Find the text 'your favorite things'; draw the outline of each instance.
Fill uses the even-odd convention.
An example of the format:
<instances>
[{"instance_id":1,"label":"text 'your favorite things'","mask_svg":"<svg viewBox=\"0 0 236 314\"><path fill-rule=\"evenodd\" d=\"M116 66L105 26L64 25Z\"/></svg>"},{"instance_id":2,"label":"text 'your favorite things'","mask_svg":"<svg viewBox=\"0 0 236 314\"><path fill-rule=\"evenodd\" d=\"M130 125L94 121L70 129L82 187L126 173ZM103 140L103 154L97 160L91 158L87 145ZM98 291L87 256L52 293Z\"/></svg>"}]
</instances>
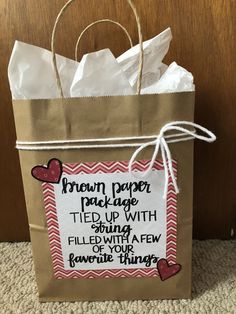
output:
<instances>
[{"instance_id":1,"label":"text 'your favorite things'","mask_svg":"<svg viewBox=\"0 0 236 314\"><path fill-rule=\"evenodd\" d=\"M158 228L158 224L163 221L161 211L163 209L158 207L158 198L155 192L155 179L150 182L147 180L131 180L127 173L115 174L103 174L99 176L105 180L97 180L98 176L94 175L90 175L86 176L82 175L67 175L62 178L59 186L55 192L57 207L59 206L58 213L58 218L64 258L68 269L92 269L150 267L155 265L162 252L158 252L158 246L163 247L160 243L164 234L162 228Z\"/></svg>"}]
</instances>

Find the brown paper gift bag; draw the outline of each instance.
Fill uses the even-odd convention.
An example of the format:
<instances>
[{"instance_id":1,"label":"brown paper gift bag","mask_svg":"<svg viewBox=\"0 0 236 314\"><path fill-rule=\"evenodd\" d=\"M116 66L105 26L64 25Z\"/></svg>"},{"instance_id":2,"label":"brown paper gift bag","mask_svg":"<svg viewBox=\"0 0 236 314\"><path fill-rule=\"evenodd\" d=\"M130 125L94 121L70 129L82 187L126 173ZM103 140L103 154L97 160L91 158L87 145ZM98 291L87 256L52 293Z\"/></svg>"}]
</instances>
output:
<instances>
[{"instance_id":1,"label":"brown paper gift bag","mask_svg":"<svg viewBox=\"0 0 236 314\"><path fill-rule=\"evenodd\" d=\"M137 96L90 97L64 99L57 67L54 49L54 38L60 17L74 0L70 0L61 11L57 19L52 36L53 61L58 85L62 97L58 99L36 100L19 100L13 101L17 138L28 215L37 283L40 301L113 300L156 299L163 298L189 298L191 294L192 203L193 167L193 137L210 142L215 139L213 134L205 129L192 123L194 112L194 92L151 95L140 95L143 57L141 28L137 14L132 2L127 0L135 15L138 26L140 49L139 81L137 85ZM206 132L208 137L197 135L193 127L197 127Z\"/></svg>"}]
</instances>

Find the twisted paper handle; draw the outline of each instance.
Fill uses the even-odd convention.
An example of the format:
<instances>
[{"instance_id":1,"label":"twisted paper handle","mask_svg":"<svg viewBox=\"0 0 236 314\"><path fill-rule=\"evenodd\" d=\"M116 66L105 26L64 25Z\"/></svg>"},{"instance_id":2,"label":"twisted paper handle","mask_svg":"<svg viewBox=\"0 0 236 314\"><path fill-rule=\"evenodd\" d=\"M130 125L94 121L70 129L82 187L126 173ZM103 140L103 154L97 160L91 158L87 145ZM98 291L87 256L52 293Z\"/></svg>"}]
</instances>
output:
<instances>
[{"instance_id":1,"label":"twisted paper handle","mask_svg":"<svg viewBox=\"0 0 236 314\"><path fill-rule=\"evenodd\" d=\"M57 32L57 28L60 21L67 9L75 0L69 0L63 7L59 13L56 19L53 29L51 39L52 60L56 78L57 86L60 93L61 98L64 98L64 95L61 81L58 69L57 64L55 49L55 37ZM126 0L128 3L134 14L136 21L138 32L139 39L140 53L138 71L137 93L138 94L142 93L141 92L141 85L143 66L143 43L141 27L139 16L138 16L136 8L134 5L132 0Z\"/></svg>"},{"instance_id":2,"label":"twisted paper handle","mask_svg":"<svg viewBox=\"0 0 236 314\"><path fill-rule=\"evenodd\" d=\"M97 20L94 22L88 25L81 33L78 38L77 43L76 41L75 54L75 60L78 61L78 49L80 41L83 36L88 30L89 29L93 26L97 24L103 23L107 23L106 22L114 24L118 26L123 30L127 37L129 41L130 45L130 47L133 47L133 43L130 35L126 28L118 22L113 20L107 19L100 19L102 20Z\"/></svg>"}]
</instances>

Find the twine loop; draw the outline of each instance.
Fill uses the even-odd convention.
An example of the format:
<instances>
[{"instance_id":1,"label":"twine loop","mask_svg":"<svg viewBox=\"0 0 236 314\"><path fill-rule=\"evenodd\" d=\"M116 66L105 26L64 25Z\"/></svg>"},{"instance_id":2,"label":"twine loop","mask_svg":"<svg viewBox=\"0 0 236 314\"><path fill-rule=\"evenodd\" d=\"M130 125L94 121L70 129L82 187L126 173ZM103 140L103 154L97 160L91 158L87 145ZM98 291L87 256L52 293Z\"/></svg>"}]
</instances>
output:
<instances>
[{"instance_id":1,"label":"twine loop","mask_svg":"<svg viewBox=\"0 0 236 314\"><path fill-rule=\"evenodd\" d=\"M188 139L198 139L210 143L216 141L216 136L212 132L196 123L185 121L176 121L165 124L161 129L160 132L156 137L156 139L141 145L135 151L129 161L128 169L131 174L137 178L144 178L150 175L152 170L159 151L161 152L163 163L165 175L165 181L163 197L165 200L167 195L168 189L168 183L170 178L171 178L175 191L178 195L179 190L173 168L172 156L166 138L166 133L170 131L176 131L179 133L175 134L179 137L174 141L177 142L185 141ZM148 166L146 170L142 172L136 172L132 169L136 159L140 152L150 146L155 146L152 157ZM194 130L192 131L182 126L192 127L201 131L207 135L198 135ZM188 137L181 137L181 135L185 135Z\"/></svg>"}]
</instances>

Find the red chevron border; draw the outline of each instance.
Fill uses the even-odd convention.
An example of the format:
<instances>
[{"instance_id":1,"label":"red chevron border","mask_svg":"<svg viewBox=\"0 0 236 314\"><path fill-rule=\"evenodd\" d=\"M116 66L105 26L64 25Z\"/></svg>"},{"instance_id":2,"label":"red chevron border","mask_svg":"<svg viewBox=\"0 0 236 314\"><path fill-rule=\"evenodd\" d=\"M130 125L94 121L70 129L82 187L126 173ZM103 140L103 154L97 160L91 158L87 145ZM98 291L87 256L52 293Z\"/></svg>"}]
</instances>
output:
<instances>
[{"instance_id":1,"label":"red chevron border","mask_svg":"<svg viewBox=\"0 0 236 314\"><path fill-rule=\"evenodd\" d=\"M167 215L166 222L167 220L166 237L166 258L169 264L175 264L176 262L177 236L177 197L173 184L171 177L169 175L168 190L166 204L167 208L166 209ZM174 160L172 160L174 173L174 174L177 179L177 162Z\"/></svg>"},{"instance_id":2,"label":"red chevron border","mask_svg":"<svg viewBox=\"0 0 236 314\"><path fill-rule=\"evenodd\" d=\"M51 183L42 183L44 201L48 231L49 241L53 267L55 276L57 279L70 278L100 278L127 277L149 277L158 276L157 268L146 268L136 269L132 268L128 269L116 269L94 270L65 270L60 239L60 233L58 224L54 190L54 185ZM166 221L167 225L166 234L167 239L166 254L166 258L170 264L176 263L177 222L177 197L170 177L168 185L167 204L167 214ZM128 166L128 161L122 161L116 162L112 161L106 162L98 162L74 163L67 163L63 164L63 172L67 174L84 174L107 173L118 173L127 172ZM148 167L150 161L147 160L134 161L133 171L145 171ZM163 162L156 160L153 167L156 170L163 170ZM173 166L175 175L177 178L177 162L173 160Z\"/></svg>"}]
</instances>

